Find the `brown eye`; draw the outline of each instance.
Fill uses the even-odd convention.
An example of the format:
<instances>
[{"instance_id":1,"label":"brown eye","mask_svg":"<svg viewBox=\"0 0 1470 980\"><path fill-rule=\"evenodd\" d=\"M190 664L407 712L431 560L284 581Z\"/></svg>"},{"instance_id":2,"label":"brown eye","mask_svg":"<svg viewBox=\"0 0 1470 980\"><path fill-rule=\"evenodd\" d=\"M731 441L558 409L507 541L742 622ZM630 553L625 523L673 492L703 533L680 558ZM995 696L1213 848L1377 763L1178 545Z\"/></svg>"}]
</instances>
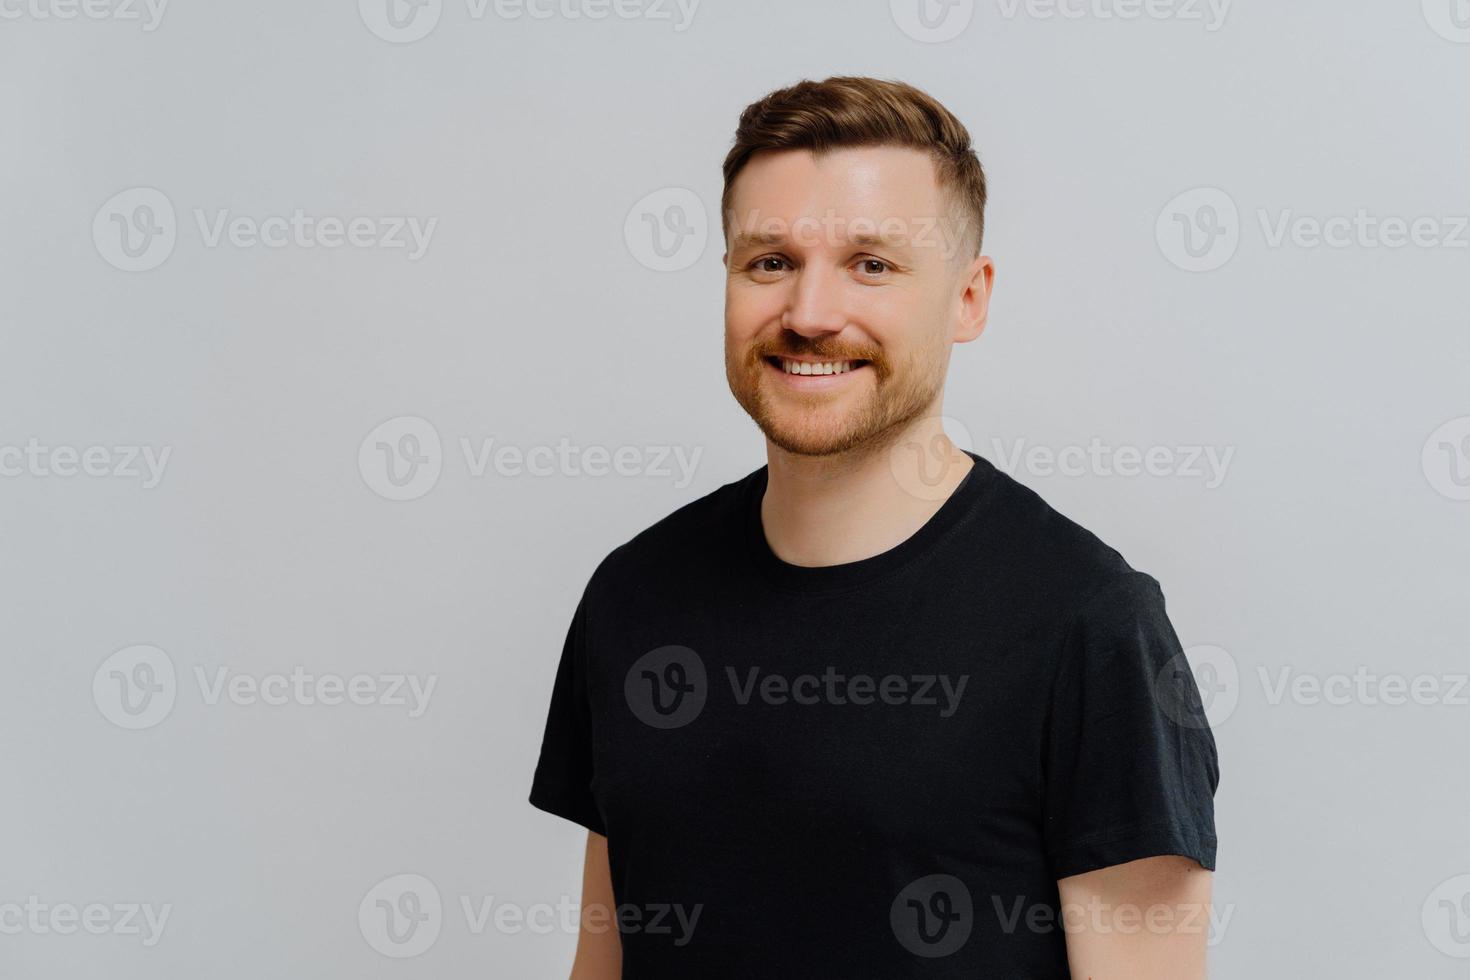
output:
<instances>
[{"instance_id":1,"label":"brown eye","mask_svg":"<svg viewBox=\"0 0 1470 980\"><path fill-rule=\"evenodd\" d=\"M888 264L880 260L870 258L862 260L865 272L872 275L879 275L888 270ZM872 268L875 266L879 268Z\"/></svg>"}]
</instances>

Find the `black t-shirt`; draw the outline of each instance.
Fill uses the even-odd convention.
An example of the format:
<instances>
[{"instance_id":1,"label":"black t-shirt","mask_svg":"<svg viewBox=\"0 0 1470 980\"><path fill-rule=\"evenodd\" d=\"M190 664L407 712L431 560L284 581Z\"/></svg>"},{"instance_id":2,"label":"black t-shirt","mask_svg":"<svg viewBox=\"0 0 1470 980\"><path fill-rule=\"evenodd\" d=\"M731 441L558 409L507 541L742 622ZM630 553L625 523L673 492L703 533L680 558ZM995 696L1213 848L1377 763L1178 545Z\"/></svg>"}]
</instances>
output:
<instances>
[{"instance_id":1,"label":"black t-shirt","mask_svg":"<svg viewBox=\"0 0 1470 980\"><path fill-rule=\"evenodd\" d=\"M572 619L559 665L530 802L606 836L627 979L892 980L911 977L1068 978L1057 879L1148 856L1178 853L1214 870L1216 849L1212 799L1219 777L1215 742L1157 582L982 457L969 453L976 465L920 530L882 554L833 567L786 564L769 549L760 522L766 467L685 506L612 551L594 571Z\"/></svg>"}]
</instances>

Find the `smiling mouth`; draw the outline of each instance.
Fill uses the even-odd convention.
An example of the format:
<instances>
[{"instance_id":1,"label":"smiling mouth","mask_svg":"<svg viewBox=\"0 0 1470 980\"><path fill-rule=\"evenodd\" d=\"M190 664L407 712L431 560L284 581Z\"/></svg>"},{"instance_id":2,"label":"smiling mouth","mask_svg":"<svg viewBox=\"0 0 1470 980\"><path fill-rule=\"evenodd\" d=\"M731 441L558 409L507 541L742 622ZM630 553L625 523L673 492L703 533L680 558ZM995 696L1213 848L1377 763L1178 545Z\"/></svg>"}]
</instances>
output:
<instances>
[{"instance_id":1,"label":"smiling mouth","mask_svg":"<svg viewBox=\"0 0 1470 980\"><path fill-rule=\"evenodd\" d=\"M796 360L777 356L766 357L767 363L787 374L798 375L823 375L844 374L868 365L869 361L858 359L815 361Z\"/></svg>"}]
</instances>

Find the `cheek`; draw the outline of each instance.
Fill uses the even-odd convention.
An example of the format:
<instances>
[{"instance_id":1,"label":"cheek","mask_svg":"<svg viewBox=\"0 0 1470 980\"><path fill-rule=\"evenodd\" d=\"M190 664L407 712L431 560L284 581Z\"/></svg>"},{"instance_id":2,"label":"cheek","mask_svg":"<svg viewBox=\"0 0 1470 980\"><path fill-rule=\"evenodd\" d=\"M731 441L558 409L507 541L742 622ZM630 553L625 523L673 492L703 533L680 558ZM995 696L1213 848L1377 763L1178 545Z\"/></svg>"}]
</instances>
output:
<instances>
[{"instance_id":1,"label":"cheek","mask_svg":"<svg viewBox=\"0 0 1470 980\"><path fill-rule=\"evenodd\" d=\"M759 335L772 324L779 324L784 306L778 289L758 289L745 285L727 287L725 302L725 322L727 339L734 340L750 339Z\"/></svg>"}]
</instances>

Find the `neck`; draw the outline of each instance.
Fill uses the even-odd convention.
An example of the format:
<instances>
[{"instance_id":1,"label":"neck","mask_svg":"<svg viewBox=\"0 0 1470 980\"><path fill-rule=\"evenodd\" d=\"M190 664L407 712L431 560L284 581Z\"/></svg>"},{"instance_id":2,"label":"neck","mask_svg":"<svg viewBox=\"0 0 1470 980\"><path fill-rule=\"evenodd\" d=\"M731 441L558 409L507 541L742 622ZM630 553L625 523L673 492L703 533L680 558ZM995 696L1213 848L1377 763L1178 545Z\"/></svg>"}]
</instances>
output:
<instances>
[{"instance_id":1,"label":"neck","mask_svg":"<svg viewBox=\"0 0 1470 980\"><path fill-rule=\"evenodd\" d=\"M836 455L817 457L795 455L768 442L768 480L760 510L765 536L772 551L786 563L803 566L826 566L861 560L889 550L910 537L938 511L974 465L973 460L944 436L938 414L921 418L885 437Z\"/></svg>"}]
</instances>

